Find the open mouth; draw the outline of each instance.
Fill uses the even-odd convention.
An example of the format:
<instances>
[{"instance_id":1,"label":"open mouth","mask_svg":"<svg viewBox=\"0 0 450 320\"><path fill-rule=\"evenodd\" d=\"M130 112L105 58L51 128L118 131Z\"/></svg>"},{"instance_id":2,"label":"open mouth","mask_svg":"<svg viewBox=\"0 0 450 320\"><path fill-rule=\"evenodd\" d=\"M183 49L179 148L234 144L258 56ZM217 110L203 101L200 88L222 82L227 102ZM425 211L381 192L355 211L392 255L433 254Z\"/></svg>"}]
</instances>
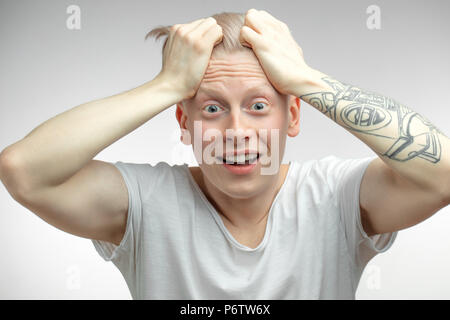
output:
<instances>
[{"instance_id":1,"label":"open mouth","mask_svg":"<svg viewBox=\"0 0 450 320\"><path fill-rule=\"evenodd\" d=\"M231 155L224 157L216 157L218 160L224 164L238 166L243 166L247 165L254 164L257 162L260 157L260 153L249 153L245 154L235 155Z\"/></svg>"}]
</instances>

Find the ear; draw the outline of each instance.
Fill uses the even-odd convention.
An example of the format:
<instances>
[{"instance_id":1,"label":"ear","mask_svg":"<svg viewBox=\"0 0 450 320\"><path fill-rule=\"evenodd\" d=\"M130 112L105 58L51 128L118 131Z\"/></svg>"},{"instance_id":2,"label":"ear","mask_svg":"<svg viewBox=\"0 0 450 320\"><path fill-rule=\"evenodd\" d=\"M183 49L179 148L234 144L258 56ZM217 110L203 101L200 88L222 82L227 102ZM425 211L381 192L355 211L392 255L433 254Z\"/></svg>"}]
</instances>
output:
<instances>
[{"instance_id":1,"label":"ear","mask_svg":"<svg viewBox=\"0 0 450 320\"><path fill-rule=\"evenodd\" d=\"M177 108L176 109L176 117L178 122L180 126L181 132L180 140L183 144L187 145L191 145L191 141L190 134L186 126L187 115L185 109L185 105L184 107L183 102L180 102L176 104Z\"/></svg>"},{"instance_id":2,"label":"ear","mask_svg":"<svg viewBox=\"0 0 450 320\"><path fill-rule=\"evenodd\" d=\"M289 113L288 115L289 119L289 123L288 130L287 132L288 136L293 137L297 136L300 130L299 126L300 120L300 98L296 97L297 96L290 95L288 98L288 109Z\"/></svg>"}]
</instances>

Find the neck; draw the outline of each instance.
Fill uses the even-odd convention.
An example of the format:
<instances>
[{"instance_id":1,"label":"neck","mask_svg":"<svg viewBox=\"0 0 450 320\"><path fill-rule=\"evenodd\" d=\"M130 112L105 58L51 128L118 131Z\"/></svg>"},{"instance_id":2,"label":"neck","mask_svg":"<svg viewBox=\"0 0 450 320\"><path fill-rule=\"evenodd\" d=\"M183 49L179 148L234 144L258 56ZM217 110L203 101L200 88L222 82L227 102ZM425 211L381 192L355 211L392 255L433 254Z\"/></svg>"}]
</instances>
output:
<instances>
[{"instance_id":1,"label":"neck","mask_svg":"<svg viewBox=\"0 0 450 320\"><path fill-rule=\"evenodd\" d=\"M265 224L272 204L282 185L286 177L289 165L283 163L278 171L277 176L273 179L273 183L262 192L254 196L246 198L234 198L222 192L201 175L199 179L196 179L203 192L216 209L223 219L225 224L238 229L252 229Z\"/></svg>"}]
</instances>

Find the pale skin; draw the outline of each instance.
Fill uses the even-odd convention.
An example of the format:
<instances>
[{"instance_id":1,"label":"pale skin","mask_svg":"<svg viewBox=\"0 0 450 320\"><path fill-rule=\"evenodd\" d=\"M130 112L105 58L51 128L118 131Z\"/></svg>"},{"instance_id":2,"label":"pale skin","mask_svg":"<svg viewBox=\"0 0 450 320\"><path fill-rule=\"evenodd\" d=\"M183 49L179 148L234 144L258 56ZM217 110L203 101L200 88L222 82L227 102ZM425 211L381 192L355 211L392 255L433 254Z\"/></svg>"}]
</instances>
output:
<instances>
[{"instance_id":1,"label":"pale skin","mask_svg":"<svg viewBox=\"0 0 450 320\"><path fill-rule=\"evenodd\" d=\"M342 83L306 65L301 49L292 37L286 24L278 20L267 12L252 9L247 12L244 28L241 32L241 43L252 48L272 84L282 93L294 95L310 104L365 143L379 156L370 163L362 179L360 190L360 208L362 225L368 236L397 231L417 224L430 217L436 212L450 203L450 141L444 134L421 115L387 97L362 90L356 87Z\"/></svg>"},{"instance_id":2,"label":"pale skin","mask_svg":"<svg viewBox=\"0 0 450 320\"><path fill-rule=\"evenodd\" d=\"M279 145L279 159L282 158L287 136L294 137L299 133L299 118L300 108L299 99L294 96L283 95L276 91L268 80L251 50L240 52L221 58L211 59L202 82L195 96L177 105L177 117L181 128L189 131L192 137L194 133L194 121L202 121L204 131L213 128L220 130L225 138L225 129L241 130L277 129L281 132L277 142L268 141L268 151L273 142ZM263 237L270 207L287 174L288 164L283 164L276 175L260 175L260 162L251 174L243 176L233 175L220 164L210 165L204 163L197 167L190 167L191 172L207 197L221 215L225 225L238 241L250 247L256 247ZM235 150L245 150L250 143L242 137L241 144L235 146ZM219 108L212 111L204 109L212 105ZM254 109L256 103L262 103L261 110ZM209 141L204 141L205 148Z\"/></svg>"},{"instance_id":3,"label":"pale skin","mask_svg":"<svg viewBox=\"0 0 450 320\"><path fill-rule=\"evenodd\" d=\"M428 122L404 107L335 80L305 63L301 49L292 37L286 24L264 11L252 9L246 13L245 25L241 31L241 43L253 50L239 55L243 62L237 66L234 55L210 59L213 48L222 38L221 29L212 18L197 20L189 24L175 25L172 29L164 56L162 70L156 78L136 88L114 96L80 105L44 122L22 139L3 150L0 156L0 178L14 199L54 226L75 235L119 244L124 234L128 207L127 190L120 173L112 164L93 159L100 151L143 124L168 107L178 103L177 116L181 129L192 130L192 121L200 118L205 125L223 130L228 127L275 128L280 130L280 155L283 155L286 136L295 137L299 131L300 98L307 102L357 137L379 155L368 167L362 181L360 193L360 208L364 230L370 235L401 230L423 221L450 203L450 147L448 138ZM282 165L276 176L253 176L244 184L235 183L237 178L228 175L218 167L202 165L191 170L200 187L221 214L225 224L238 241L250 247L256 247L264 234L268 210L286 175L286 165ZM258 93L259 99L271 99L272 113L257 117L248 111L254 102L247 89L252 85L264 85L268 87ZM215 119L205 118L199 107L211 100L226 110ZM222 98L217 94L205 97L203 89L218 89ZM365 115L377 115L372 122L363 122ZM226 69L236 76L225 76ZM273 141L267 143L269 150Z\"/></svg>"}]
</instances>

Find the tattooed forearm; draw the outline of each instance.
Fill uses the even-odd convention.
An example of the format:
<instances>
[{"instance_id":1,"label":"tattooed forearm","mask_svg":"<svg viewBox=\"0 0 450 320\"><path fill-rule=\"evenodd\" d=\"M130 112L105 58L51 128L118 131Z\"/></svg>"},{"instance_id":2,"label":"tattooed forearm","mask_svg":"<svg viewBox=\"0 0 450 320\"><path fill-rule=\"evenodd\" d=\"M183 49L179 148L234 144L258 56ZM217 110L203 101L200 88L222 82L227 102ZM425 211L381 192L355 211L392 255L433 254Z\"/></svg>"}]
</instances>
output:
<instances>
[{"instance_id":1,"label":"tattooed forearm","mask_svg":"<svg viewBox=\"0 0 450 320\"><path fill-rule=\"evenodd\" d=\"M379 153L393 160L406 161L418 157L437 164L441 156L441 146L439 135L446 136L429 121L419 114L390 98L349 85L328 77L323 77L322 81L327 84L328 89L319 92L309 93L299 97L336 122L350 130L388 139L392 141L387 149Z\"/></svg>"}]
</instances>

